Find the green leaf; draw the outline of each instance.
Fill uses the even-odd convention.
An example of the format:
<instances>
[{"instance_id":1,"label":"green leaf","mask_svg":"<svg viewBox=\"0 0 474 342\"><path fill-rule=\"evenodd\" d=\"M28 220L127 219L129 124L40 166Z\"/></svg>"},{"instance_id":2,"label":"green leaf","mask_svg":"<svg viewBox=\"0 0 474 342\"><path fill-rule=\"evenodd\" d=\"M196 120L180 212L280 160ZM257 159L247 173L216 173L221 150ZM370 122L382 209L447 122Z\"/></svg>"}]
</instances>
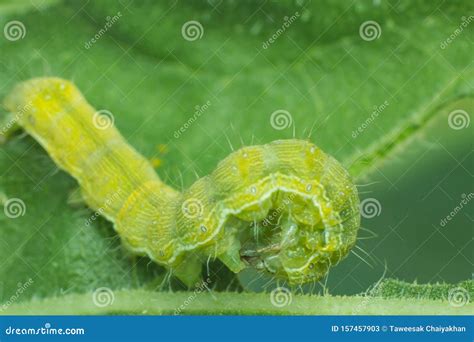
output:
<instances>
[{"instance_id":1,"label":"green leaf","mask_svg":"<svg viewBox=\"0 0 474 342\"><path fill-rule=\"evenodd\" d=\"M471 24L444 48L440 47L472 12L467 2L422 1L354 2L338 1L226 2L124 1L46 3L48 6L0 7L0 28L17 19L26 29L24 39L12 41L0 36L0 99L18 82L32 77L52 75L73 80L97 109L107 109L114 114L116 125L131 144L147 157L158 159L162 163L157 171L166 182L179 188L189 186L197 176L208 174L233 148L291 137L307 137L346 165L357 178L366 182L377 180L377 172L401 174L405 168L394 160L394 154L412 149L415 136L426 134L435 119L447 116L446 109L460 103L466 112L472 112L473 80ZM33 139L18 134L0 148L0 191L5 199L18 198L25 202L26 215L13 219L0 214L0 302L8 300L30 277L34 282L19 299L57 296L71 292L89 292L99 287L115 289L154 288L161 284L163 269L146 259L129 256L108 222L100 220L89 226L84 224L92 213L85 208L73 208L67 204L68 195L77 186L72 178L59 170ZM270 121L271 113L281 109L290 112L293 125L283 130L274 129ZM184 39L181 26L192 19L203 26L203 37L194 41ZM358 29L365 21L376 21L381 29L380 38L370 41L363 40ZM221 276L216 267L211 269L217 287L224 289L229 285L228 274ZM385 107L361 132L356 131L373 115L374 107ZM337 268L346 272L357 259L352 256ZM211 103L198 119L192 121L196 107ZM286 18L297 18L280 34ZM332 280L337 283L346 279L342 273ZM463 146L468 146L470 140L462 140ZM273 42L263 46L271 37ZM383 188L374 198L387 190Z\"/></svg>"},{"instance_id":2,"label":"green leaf","mask_svg":"<svg viewBox=\"0 0 474 342\"><path fill-rule=\"evenodd\" d=\"M411 298L420 299L443 300L451 301L453 305L462 304L463 299L466 304L474 295L474 281L470 280L464 281L457 284L447 284L443 283L431 284L425 284L409 283L393 279L385 279L378 285L379 289L379 293L373 294L378 297L387 298L400 298L407 299Z\"/></svg>"}]
</instances>

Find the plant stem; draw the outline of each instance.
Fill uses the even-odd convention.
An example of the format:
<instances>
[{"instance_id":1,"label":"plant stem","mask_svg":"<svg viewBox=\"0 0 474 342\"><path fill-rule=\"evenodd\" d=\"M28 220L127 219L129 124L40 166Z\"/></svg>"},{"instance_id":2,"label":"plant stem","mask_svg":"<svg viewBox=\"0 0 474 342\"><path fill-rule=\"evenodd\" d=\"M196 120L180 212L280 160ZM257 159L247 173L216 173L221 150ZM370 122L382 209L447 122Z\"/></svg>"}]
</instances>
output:
<instances>
[{"instance_id":1,"label":"plant stem","mask_svg":"<svg viewBox=\"0 0 474 342\"><path fill-rule=\"evenodd\" d=\"M452 307L448 301L420 299L387 299L376 297L353 296L349 297L297 295L290 295L286 297L288 304L279 308L271 303L271 294L259 293L210 293L180 292L156 292L141 290L121 290L113 292L113 300L108 306L100 307L94 304L92 293L67 295L62 297L36 299L26 302L13 304L3 310L0 314L13 315L33 314L38 315L114 315L118 314L129 315L171 315L175 314L194 315L334 315L458 315L468 315L473 313L474 305L469 303L461 307Z\"/></svg>"}]
</instances>

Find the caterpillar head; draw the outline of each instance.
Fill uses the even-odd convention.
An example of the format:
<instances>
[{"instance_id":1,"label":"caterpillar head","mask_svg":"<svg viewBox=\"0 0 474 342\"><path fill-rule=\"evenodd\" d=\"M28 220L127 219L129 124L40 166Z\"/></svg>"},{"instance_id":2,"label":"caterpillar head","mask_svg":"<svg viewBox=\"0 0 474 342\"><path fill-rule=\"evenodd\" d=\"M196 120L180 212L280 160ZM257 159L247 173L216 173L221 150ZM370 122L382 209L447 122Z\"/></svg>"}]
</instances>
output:
<instances>
[{"instance_id":1,"label":"caterpillar head","mask_svg":"<svg viewBox=\"0 0 474 342\"><path fill-rule=\"evenodd\" d=\"M232 271L237 273L244 268L251 267L294 284L300 284L317 280L326 274L329 268L343 258L355 243L360 221L357 191L345 169L334 159L312 144L299 140L284 140L265 145L247 147L235 152L225 159L212 174L199 180L183 195L183 203L199 203L200 217L189 220L184 216L177 220L182 230L178 235L185 246L198 246L205 255L217 255Z\"/></svg>"},{"instance_id":2,"label":"caterpillar head","mask_svg":"<svg viewBox=\"0 0 474 342\"><path fill-rule=\"evenodd\" d=\"M291 284L300 284L317 280L326 274L329 268L334 265L345 256L355 242L357 229L359 225L359 217L357 209L351 202L357 200L351 187L345 188L345 192L341 191L340 196L345 198L347 192L348 197L344 200L346 207L341 211L333 209L331 201L327 199L323 187L314 182L302 181L293 179L293 185L287 178L285 187L273 192L267 201L269 209L264 218L260 220L256 217L247 225L248 229L240 229L239 239L241 246L239 253L242 261L247 267L253 267L272 276L286 280ZM312 191L312 187L316 187L311 198L306 193ZM250 222L244 218L243 222Z\"/></svg>"}]
</instances>

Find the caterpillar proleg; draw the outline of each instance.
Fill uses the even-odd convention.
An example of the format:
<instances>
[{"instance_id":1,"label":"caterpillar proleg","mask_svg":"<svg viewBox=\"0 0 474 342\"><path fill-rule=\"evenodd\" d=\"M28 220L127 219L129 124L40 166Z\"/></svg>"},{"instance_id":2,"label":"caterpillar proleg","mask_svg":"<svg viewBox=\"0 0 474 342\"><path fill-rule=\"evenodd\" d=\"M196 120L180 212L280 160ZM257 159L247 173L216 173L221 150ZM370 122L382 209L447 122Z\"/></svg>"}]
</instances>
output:
<instances>
[{"instance_id":1,"label":"caterpillar proleg","mask_svg":"<svg viewBox=\"0 0 474 342\"><path fill-rule=\"evenodd\" d=\"M163 183L149 162L129 145L114 126L98 127L94 123L95 110L71 82L56 78L37 78L18 84L5 100L6 107L13 113L23 112L17 116L19 125L40 143L57 165L75 178L79 183L84 200L91 209L98 210L111 222L127 248L134 253L147 255L156 262L167 267L186 284L194 283L201 274L201 264L210 257L217 257L230 269L236 273L247 267L252 267L294 284L300 284L318 279L325 275L330 267L342 259L354 245L360 222L358 193L348 173L336 160L308 141L294 139L274 141L264 145L243 147L222 160L211 174L199 179L185 191L180 192ZM114 193L114 201L108 200Z\"/></svg>"}]
</instances>

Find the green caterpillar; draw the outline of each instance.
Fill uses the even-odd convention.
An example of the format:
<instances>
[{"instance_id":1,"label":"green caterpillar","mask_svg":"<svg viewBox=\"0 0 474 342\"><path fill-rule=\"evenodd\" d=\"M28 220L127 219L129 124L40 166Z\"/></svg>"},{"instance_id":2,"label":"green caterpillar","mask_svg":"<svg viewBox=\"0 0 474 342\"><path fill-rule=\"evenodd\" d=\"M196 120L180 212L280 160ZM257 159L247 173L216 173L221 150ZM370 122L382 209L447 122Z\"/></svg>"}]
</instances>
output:
<instances>
[{"instance_id":1,"label":"green caterpillar","mask_svg":"<svg viewBox=\"0 0 474 342\"><path fill-rule=\"evenodd\" d=\"M182 193L163 183L147 160L128 144L113 125L99 125L97 113L72 83L58 78L37 78L18 84L5 101L6 106L17 117L19 125L39 142L59 167L69 173L78 181L84 201L112 222L126 247L134 253L147 255L154 261L171 269L173 274L187 284L192 284L201 276L201 264L210 258L218 258L231 270L236 273L247 267L253 267L295 285L314 281L325 275L330 267L342 259L355 243L360 222L358 194L347 171L335 160L310 142L296 139L275 141L265 145L244 147L225 158L210 175L203 177Z\"/></svg>"}]
</instances>

